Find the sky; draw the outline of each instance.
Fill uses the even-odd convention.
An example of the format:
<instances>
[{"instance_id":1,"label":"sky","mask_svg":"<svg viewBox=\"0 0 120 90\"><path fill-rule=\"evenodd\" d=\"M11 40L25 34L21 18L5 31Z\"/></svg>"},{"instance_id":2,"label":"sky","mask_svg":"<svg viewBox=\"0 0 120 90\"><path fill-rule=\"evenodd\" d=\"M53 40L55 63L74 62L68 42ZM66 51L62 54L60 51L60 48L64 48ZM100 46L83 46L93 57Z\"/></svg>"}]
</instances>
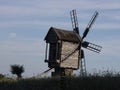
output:
<instances>
[{"instance_id":1,"label":"sky","mask_svg":"<svg viewBox=\"0 0 120 90\"><path fill-rule=\"evenodd\" d=\"M79 25L80 33L81 37L86 27L94 12L98 10L99 14L87 37L86 36L85 40L96 44L102 46L102 50L100 54L95 53L91 51L87 50L83 48L85 52L86 66L88 72L95 72L101 70L107 70L120 71L120 54L119 56L120 49L119 44L120 46L120 39L119 41L120 35L120 0L18 0L20 1L14 0L0 0L0 73L12 75L10 72L10 65L19 64L19 65L23 65L25 69L25 71L23 75L25 77L30 77L41 73L47 69L48 69L47 63L44 63L45 51L45 44L44 38L46 35L48 31L51 26L54 27L68 30L72 30L72 28L70 16L70 11L76 8Z\"/></svg>"}]
</instances>

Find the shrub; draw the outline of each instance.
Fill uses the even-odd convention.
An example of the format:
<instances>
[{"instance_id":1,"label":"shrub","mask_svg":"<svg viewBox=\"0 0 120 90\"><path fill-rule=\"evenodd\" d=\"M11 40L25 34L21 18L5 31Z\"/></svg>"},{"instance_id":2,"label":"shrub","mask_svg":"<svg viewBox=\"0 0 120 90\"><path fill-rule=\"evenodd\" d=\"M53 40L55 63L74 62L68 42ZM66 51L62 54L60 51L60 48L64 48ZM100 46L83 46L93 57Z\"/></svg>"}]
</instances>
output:
<instances>
[{"instance_id":1,"label":"shrub","mask_svg":"<svg viewBox=\"0 0 120 90\"><path fill-rule=\"evenodd\" d=\"M2 74L0 74L0 79L6 77Z\"/></svg>"},{"instance_id":2,"label":"shrub","mask_svg":"<svg viewBox=\"0 0 120 90\"><path fill-rule=\"evenodd\" d=\"M16 64L15 65L11 65L11 72L12 74L16 74L18 78L19 78L23 77L21 75L24 71L24 67Z\"/></svg>"}]
</instances>

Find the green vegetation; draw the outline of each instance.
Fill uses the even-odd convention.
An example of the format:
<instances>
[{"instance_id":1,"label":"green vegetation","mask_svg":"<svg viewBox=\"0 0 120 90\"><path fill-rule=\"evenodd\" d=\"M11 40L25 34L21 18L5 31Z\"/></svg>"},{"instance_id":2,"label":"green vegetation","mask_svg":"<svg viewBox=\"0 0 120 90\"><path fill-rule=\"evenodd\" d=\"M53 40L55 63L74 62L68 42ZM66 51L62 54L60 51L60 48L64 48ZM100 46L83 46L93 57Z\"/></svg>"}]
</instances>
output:
<instances>
[{"instance_id":1,"label":"green vegetation","mask_svg":"<svg viewBox=\"0 0 120 90\"><path fill-rule=\"evenodd\" d=\"M96 74L92 75L90 74L86 76L74 77L65 77L64 80L63 84L65 88L65 90L120 90L120 74L118 73L114 74L110 72L105 73L107 74L104 73L100 75ZM0 90L9 90L7 89L12 90L62 90L60 89L61 85L61 82L60 78L43 78L37 79L33 78L25 79L17 79L3 78L5 79L0 79Z\"/></svg>"}]
</instances>

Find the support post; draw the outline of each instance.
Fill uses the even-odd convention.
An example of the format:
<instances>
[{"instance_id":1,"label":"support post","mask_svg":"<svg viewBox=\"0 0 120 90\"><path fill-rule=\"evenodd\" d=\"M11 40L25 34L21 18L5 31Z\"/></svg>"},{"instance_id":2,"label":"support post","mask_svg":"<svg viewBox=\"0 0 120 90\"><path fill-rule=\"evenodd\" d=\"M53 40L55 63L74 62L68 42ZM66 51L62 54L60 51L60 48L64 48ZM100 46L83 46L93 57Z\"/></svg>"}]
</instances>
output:
<instances>
[{"instance_id":1,"label":"support post","mask_svg":"<svg viewBox=\"0 0 120 90\"><path fill-rule=\"evenodd\" d=\"M66 78L65 73L65 69L61 68L60 73L60 90L66 90Z\"/></svg>"}]
</instances>

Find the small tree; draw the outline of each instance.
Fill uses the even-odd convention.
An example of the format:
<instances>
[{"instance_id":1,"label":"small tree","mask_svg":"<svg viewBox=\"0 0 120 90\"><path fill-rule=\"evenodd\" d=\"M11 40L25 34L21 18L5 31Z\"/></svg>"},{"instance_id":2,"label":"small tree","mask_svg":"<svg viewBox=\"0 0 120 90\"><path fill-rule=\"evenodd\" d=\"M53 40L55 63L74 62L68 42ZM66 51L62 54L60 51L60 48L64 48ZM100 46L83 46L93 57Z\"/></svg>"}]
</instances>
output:
<instances>
[{"instance_id":1,"label":"small tree","mask_svg":"<svg viewBox=\"0 0 120 90\"><path fill-rule=\"evenodd\" d=\"M5 78L5 75L1 74L0 75L0 79Z\"/></svg>"},{"instance_id":2,"label":"small tree","mask_svg":"<svg viewBox=\"0 0 120 90\"><path fill-rule=\"evenodd\" d=\"M15 64L16 65L11 65L11 72L12 74L16 74L18 78L22 78L22 73L24 72L24 68L22 64L22 66Z\"/></svg>"}]
</instances>

